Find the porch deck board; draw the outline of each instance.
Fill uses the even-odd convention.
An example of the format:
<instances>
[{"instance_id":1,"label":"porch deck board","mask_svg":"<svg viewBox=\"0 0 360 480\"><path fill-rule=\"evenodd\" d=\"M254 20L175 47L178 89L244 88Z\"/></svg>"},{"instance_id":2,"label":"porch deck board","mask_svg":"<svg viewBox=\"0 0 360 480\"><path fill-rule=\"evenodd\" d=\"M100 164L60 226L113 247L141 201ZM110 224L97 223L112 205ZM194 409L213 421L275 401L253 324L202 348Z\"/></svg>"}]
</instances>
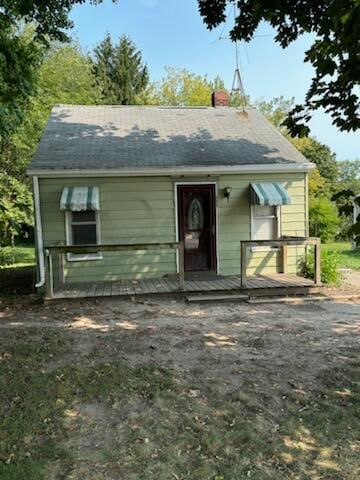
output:
<instances>
[{"instance_id":1,"label":"porch deck board","mask_svg":"<svg viewBox=\"0 0 360 480\"><path fill-rule=\"evenodd\" d=\"M137 281L129 280L122 280L110 282L100 282L68 284L55 288L54 294L54 298L58 299L67 298L88 298L104 296L120 296L150 294L158 294L180 292L178 280L170 278L158 278ZM303 288L314 287L314 281L294 275L284 274L270 276L266 275L252 276L247 277L246 286L245 290L270 289L289 289L289 294L294 287ZM190 279L185 281L185 292L230 291L228 290L241 291L240 280L240 275L234 275L227 277L217 277L210 279L198 280Z\"/></svg>"}]
</instances>

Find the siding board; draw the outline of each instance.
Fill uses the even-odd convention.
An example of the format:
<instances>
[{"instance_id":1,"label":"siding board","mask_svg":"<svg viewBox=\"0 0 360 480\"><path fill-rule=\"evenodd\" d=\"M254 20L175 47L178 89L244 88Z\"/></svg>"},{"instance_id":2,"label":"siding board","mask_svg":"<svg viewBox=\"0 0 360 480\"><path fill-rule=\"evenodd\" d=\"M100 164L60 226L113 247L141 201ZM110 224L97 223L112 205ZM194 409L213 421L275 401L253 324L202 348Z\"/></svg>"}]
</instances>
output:
<instances>
[{"instance_id":1,"label":"siding board","mask_svg":"<svg viewBox=\"0 0 360 480\"><path fill-rule=\"evenodd\" d=\"M64 186L98 185L100 189L100 215L102 243L155 243L176 241L174 186L174 178L165 177L123 177L40 179L41 209L45 244L65 243L65 215L59 209L60 197ZM224 175L218 178L218 238L219 274L240 274L240 240L249 240L251 236L249 190L249 183L253 181L279 181L288 189L293 204L281 208L282 219L281 224L283 234L303 236L306 234L306 198L305 175L301 173L285 174ZM102 259L84 262L65 262L66 282L96 281L126 279L156 278L176 271L176 257L174 251L132 251L127 252L105 252ZM249 253L248 273L274 273L279 270L281 263L281 251L256 251ZM304 252L304 248L292 247L288 249L289 272L295 271ZM229 201L223 196L223 189L229 185L232 189ZM57 258L54 258L54 271L58 271Z\"/></svg>"}]
</instances>

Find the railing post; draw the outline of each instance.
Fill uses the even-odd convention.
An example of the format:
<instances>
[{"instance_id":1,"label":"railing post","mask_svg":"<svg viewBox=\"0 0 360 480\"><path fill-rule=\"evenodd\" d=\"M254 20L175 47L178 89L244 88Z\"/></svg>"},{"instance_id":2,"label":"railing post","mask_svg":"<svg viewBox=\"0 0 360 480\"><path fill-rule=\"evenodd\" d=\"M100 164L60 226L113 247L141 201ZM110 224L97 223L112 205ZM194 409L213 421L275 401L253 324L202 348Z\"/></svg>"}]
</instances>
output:
<instances>
[{"instance_id":1,"label":"railing post","mask_svg":"<svg viewBox=\"0 0 360 480\"><path fill-rule=\"evenodd\" d=\"M246 260L247 248L247 244L241 240L240 245L240 250L241 276L241 287L245 289L247 284L246 279Z\"/></svg>"},{"instance_id":2,"label":"railing post","mask_svg":"<svg viewBox=\"0 0 360 480\"><path fill-rule=\"evenodd\" d=\"M59 264L59 280L61 285L63 285L65 282L64 262L64 253L60 252L59 251L59 256L58 260Z\"/></svg>"},{"instance_id":3,"label":"railing post","mask_svg":"<svg viewBox=\"0 0 360 480\"><path fill-rule=\"evenodd\" d=\"M184 265L184 242L180 240L178 247L179 275L178 273L179 285L180 290L185 290L185 284Z\"/></svg>"},{"instance_id":4,"label":"railing post","mask_svg":"<svg viewBox=\"0 0 360 480\"><path fill-rule=\"evenodd\" d=\"M53 268L52 255L51 251L47 250L46 251L47 261L48 281L46 282L47 294L48 298L53 298L54 294L53 281Z\"/></svg>"},{"instance_id":5,"label":"railing post","mask_svg":"<svg viewBox=\"0 0 360 480\"><path fill-rule=\"evenodd\" d=\"M288 247L287 245L283 245L282 250L282 273L285 274L287 273L288 257Z\"/></svg>"},{"instance_id":6,"label":"railing post","mask_svg":"<svg viewBox=\"0 0 360 480\"><path fill-rule=\"evenodd\" d=\"M318 237L314 245L314 280L316 285L321 285L321 245L320 240Z\"/></svg>"}]
</instances>

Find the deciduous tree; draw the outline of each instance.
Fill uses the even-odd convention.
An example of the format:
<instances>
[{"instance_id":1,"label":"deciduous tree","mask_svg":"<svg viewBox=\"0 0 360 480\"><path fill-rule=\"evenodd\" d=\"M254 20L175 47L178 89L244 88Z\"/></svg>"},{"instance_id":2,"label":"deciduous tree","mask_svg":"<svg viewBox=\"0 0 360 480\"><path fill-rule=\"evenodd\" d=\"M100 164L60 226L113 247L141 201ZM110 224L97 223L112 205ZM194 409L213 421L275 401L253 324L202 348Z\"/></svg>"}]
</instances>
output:
<instances>
[{"instance_id":1,"label":"deciduous tree","mask_svg":"<svg viewBox=\"0 0 360 480\"><path fill-rule=\"evenodd\" d=\"M275 41L285 48L305 33L316 34L312 44L305 54L305 60L314 67L315 73L305 99L304 105L296 105L286 119L285 124L291 133L295 135L309 134L309 128L306 124L311 117L313 111L322 108L331 116L334 124L341 130L350 131L360 128L359 99L358 85L360 80L359 48L360 42L360 0L294 0L280 1L258 0L236 0L238 12L235 19L235 24L230 32L232 40L243 40L247 42L253 38L258 27L262 21L268 22L275 30ZM198 0L200 13L209 30L226 21L228 1L224 0Z\"/></svg>"}]
</instances>

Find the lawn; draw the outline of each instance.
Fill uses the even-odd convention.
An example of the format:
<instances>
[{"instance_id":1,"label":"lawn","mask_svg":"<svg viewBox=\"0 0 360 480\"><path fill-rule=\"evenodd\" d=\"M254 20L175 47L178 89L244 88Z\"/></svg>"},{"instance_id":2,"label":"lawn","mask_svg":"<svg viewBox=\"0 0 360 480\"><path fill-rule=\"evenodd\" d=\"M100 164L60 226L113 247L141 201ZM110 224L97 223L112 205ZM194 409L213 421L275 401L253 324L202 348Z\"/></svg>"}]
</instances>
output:
<instances>
[{"instance_id":1,"label":"lawn","mask_svg":"<svg viewBox=\"0 0 360 480\"><path fill-rule=\"evenodd\" d=\"M35 255L34 246L25 244L17 246L13 249L10 247L1 247L0 254L2 261L1 263L5 263L4 260L14 262L1 267L0 268L0 297L12 298L14 301L18 295L25 295L30 293L34 293L35 273Z\"/></svg>"},{"instance_id":2,"label":"lawn","mask_svg":"<svg viewBox=\"0 0 360 480\"><path fill-rule=\"evenodd\" d=\"M233 480L242 479L267 480L308 479L354 480L359 478L359 414L360 408L359 345L356 333L359 327L358 304L331 304L296 306L276 305L256 307L249 305L189 305L169 299L128 301L117 299L99 302L71 301L62 304L17 306L0 312L1 345L0 350L0 479L5 480L42 480L71 479L104 480L125 478L129 480Z\"/></svg>"},{"instance_id":3,"label":"lawn","mask_svg":"<svg viewBox=\"0 0 360 480\"><path fill-rule=\"evenodd\" d=\"M10 268L17 267L21 267L35 264L35 249L33 245L23 244L21 245L16 245L14 249L10 247L2 247L0 253L4 259L11 259L12 263L4 267Z\"/></svg>"},{"instance_id":4,"label":"lawn","mask_svg":"<svg viewBox=\"0 0 360 480\"><path fill-rule=\"evenodd\" d=\"M339 256L339 268L349 268L355 270L360 270L360 250L353 250L350 242L336 242L338 243L324 244L323 243L322 248L327 251L337 252Z\"/></svg>"}]
</instances>

